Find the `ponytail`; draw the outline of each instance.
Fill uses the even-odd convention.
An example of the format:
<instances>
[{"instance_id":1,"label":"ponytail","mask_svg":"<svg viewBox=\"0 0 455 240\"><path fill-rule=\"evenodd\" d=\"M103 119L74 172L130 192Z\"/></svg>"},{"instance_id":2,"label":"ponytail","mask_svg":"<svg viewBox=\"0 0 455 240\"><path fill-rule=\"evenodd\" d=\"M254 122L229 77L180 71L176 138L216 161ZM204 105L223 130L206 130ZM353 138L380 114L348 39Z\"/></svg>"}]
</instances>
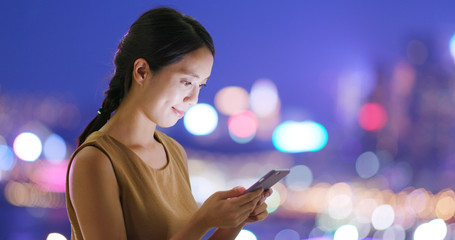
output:
<instances>
[{"instance_id":1,"label":"ponytail","mask_svg":"<svg viewBox=\"0 0 455 240\"><path fill-rule=\"evenodd\" d=\"M78 146L80 146L86 139L89 135L95 131L98 131L101 127L105 125L110 118L112 113L118 108L125 92L122 78L118 76L120 74L115 74L111 81L109 85L109 89L105 93L106 97L103 101L102 106L97 112L98 114L87 126L81 134L78 139Z\"/></svg>"}]
</instances>

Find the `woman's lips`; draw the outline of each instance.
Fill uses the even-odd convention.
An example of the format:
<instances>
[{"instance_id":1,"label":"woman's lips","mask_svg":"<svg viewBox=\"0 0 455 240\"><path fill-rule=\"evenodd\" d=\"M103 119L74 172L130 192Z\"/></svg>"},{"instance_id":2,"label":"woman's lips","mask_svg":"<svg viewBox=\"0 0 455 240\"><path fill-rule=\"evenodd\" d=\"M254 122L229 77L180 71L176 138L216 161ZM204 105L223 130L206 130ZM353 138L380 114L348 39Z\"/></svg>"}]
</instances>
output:
<instances>
[{"instance_id":1,"label":"woman's lips","mask_svg":"<svg viewBox=\"0 0 455 240\"><path fill-rule=\"evenodd\" d=\"M182 118L184 116L184 112L176 109L177 108L172 107L173 110L179 118Z\"/></svg>"}]
</instances>

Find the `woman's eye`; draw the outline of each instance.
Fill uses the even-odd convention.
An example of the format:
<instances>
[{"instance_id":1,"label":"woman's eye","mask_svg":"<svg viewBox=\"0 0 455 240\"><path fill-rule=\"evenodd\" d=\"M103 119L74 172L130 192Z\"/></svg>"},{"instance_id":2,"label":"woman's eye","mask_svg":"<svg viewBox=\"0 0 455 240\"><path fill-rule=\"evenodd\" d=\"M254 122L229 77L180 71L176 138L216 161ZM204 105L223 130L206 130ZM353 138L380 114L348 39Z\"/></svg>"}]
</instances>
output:
<instances>
[{"instance_id":1,"label":"woman's eye","mask_svg":"<svg viewBox=\"0 0 455 240\"><path fill-rule=\"evenodd\" d=\"M207 87L207 85L205 84L200 84L199 87L202 88L203 87Z\"/></svg>"},{"instance_id":2,"label":"woman's eye","mask_svg":"<svg viewBox=\"0 0 455 240\"><path fill-rule=\"evenodd\" d=\"M191 85L193 84L189 81L184 81L184 85L187 86Z\"/></svg>"}]
</instances>

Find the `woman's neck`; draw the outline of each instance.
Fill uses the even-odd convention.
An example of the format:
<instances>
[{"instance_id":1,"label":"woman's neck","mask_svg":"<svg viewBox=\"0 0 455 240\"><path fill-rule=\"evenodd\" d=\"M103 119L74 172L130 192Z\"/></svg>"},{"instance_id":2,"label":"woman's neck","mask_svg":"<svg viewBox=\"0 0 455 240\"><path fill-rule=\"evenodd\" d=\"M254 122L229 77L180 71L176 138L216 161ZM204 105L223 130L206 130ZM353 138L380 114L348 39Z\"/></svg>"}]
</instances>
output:
<instances>
[{"instance_id":1,"label":"woman's neck","mask_svg":"<svg viewBox=\"0 0 455 240\"><path fill-rule=\"evenodd\" d=\"M126 98L120 105L109 121L99 130L105 133L118 140L127 146L141 146L145 147L152 146L158 143L154 137L154 135L156 128L156 124L148 119L145 114L132 104Z\"/></svg>"}]
</instances>

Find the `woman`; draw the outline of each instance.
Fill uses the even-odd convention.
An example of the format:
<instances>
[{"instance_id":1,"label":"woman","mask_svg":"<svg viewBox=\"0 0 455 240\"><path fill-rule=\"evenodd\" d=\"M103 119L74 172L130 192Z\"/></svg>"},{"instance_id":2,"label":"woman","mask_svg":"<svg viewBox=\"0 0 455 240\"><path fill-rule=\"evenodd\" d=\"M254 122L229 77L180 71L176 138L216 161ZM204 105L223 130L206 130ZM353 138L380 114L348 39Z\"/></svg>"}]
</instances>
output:
<instances>
[{"instance_id":1,"label":"woman","mask_svg":"<svg viewBox=\"0 0 455 240\"><path fill-rule=\"evenodd\" d=\"M98 115L91 121L79 138L79 147L74 153L69 164L67 178L67 207L72 229L72 239L201 239L211 228L218 228L209 239L233 239L247 222L261 221L267 217L266 205L263 201L272 193L259 190L244 195L244 187L237 187L230 190L217 192L208 198L199 209L191 193L185 151L175 140L156 130L156 126L171 127L181 118L190 106L197 103L200 89L205 86L212 69L214 53L214 46L210 35L197 21L174 10L166 8L157 8L144 13L131 27L120 43L114 59L115 71Z\"/></svg>"}]
</instances>

